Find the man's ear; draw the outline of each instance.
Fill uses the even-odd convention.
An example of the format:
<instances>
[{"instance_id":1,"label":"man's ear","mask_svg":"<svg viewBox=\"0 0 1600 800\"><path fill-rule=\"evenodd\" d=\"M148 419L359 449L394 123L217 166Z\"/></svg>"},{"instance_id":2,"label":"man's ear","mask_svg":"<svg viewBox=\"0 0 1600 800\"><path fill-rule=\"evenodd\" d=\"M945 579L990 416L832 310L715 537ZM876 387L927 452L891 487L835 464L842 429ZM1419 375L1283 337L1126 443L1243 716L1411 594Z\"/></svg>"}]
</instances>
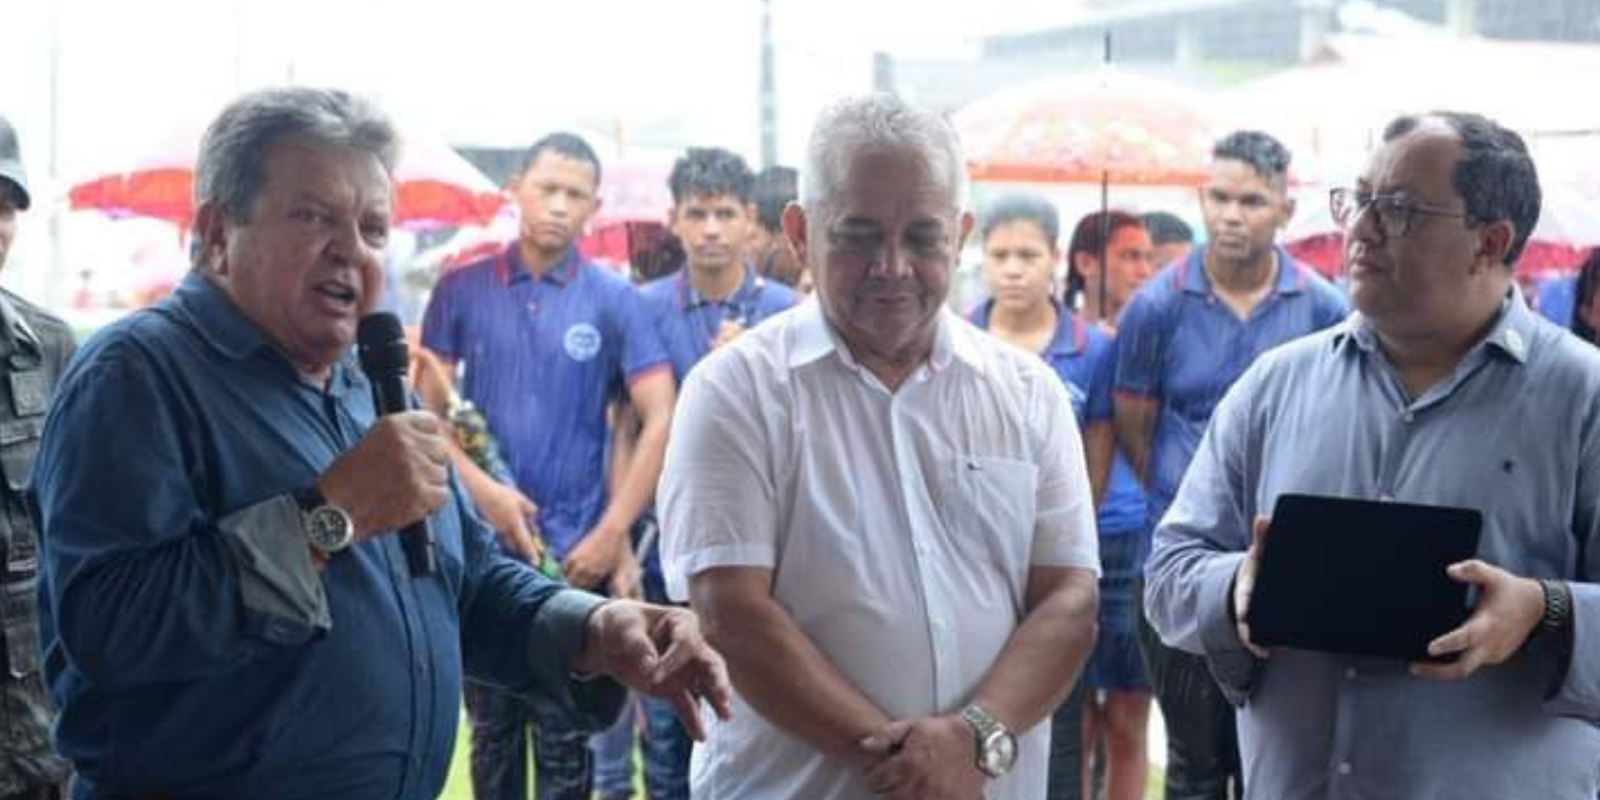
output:
<instances>
[{"instance_id":1,"label":"man's ear","mask_svg":"<svg viewBox=\"0 0 1600 800\"><path fill-rule=\"evenodd\" d=\"M976 217L972 212L963 210L961 214L959 235L955 250L959 257L959 253L963 250L970 235L976 225Z\"/></svg>"},{"instance_id":2,"label":"man's ear","mask_svg":"<svg viewBox=\"0 0 1600 800\"><path fill-rule=\"evenodd\" d=\"M783 233L799 259L804 264L810 264L807 236L809 221L803 207L797 202L791 201L784 208L781 219Z\"/></svg>"},{"instance_id":3,"label":"man's ear","mask_svg":"<svg viewBox=\"0 0 1600 800\"><path fill-rule=\"evenodd\" d=\"M1498 220L1481 225L1480 243L1477 255L1493 268L1505 265L1505 257L1510 252L1516 233L1515 224L1509 220Z\"/></svg>"},{"instance_id":4,"label":"man's ear","mask_svg":"<svg viewBox=\"0 0 1600 800\"><path fill-rule=\"evenodd\" d=\"M1296 199L1291 195L1286 194L1284 200L1284 217L1282 222L1279 227L1284 229L1294 217L1296 206Z\"/></svg>"},{"instance_id":5,"label":"man's ear","mask_svg":"<svg viewBox=\"0 0 1600 800\"><path fill-rule=\"evenodd\" d=\"M226 215L218 203L210 202L201 205L196 213L192 232L195 242L193 261L203 272L220 276L227 274L226 249L226 232L227 222Z\"/></svg>"}]
</instances>

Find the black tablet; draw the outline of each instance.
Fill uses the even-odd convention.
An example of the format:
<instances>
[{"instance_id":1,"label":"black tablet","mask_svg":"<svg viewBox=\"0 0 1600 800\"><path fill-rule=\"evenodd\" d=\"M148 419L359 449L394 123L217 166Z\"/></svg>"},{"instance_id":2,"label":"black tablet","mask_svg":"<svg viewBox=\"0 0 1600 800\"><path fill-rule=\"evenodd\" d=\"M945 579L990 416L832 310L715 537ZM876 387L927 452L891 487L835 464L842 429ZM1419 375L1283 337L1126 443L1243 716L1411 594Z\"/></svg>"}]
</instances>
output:
<instances>
[{"instance_id":1,"label":"black tablet","mask_svg":"<svg viewBox=\"0 0 1600 800\"><path fill-rule=\"evenodd\" d=\"M1427 643L1463 623L1468 615L1467 586L1447 577L1446 566L1475 556L1482 525L1481 513L1473 509L1286 493L1277 498L1247 616L1252 639L1257 645L1390 657L1411 661L1428 660Z\"/></svg>"}]
</instances>

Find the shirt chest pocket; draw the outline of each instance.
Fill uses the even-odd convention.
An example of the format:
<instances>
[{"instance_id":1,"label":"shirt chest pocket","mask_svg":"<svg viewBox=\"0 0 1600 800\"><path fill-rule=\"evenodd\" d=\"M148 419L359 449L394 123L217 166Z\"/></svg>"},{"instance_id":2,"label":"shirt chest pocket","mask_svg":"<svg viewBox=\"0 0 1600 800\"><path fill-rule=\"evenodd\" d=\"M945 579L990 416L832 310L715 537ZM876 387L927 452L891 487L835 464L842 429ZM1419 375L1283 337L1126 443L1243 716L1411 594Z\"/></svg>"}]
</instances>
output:
<instances>
[{"instance_id":1,"label":"shirt chest pocket","mask_svg":"<svg viewBox=\"0 0 1600 800\"><path fill-rule=\"evenodd\" d=\"M8 528L0 534L4 539L0 576L0 622L4 628L5 640L4 667L13 678L20 678L33 674L39 667L38 637L36 604L38 557L36 535L23 498L28 485L29 471L38 449L43 417L33 416L0 421L0 469L4 474L6 493L0 500L0 523Z\"/></svg>"},{"instance_id":2,"label":"shirt chest pocket","mask_svg":"<svg viewBox=\"0 0 1600 800\"><path fill-rule=\"evenodd\" d=\"M951 460L946 464L937 487L945 532L953 551L966 560L987 561L1008 575L1020 576L1028 563L1032 545L1036 512L1038 469L1035 464L1020 460L988 457L962 456Z\"/></svg>"}]
</instances>

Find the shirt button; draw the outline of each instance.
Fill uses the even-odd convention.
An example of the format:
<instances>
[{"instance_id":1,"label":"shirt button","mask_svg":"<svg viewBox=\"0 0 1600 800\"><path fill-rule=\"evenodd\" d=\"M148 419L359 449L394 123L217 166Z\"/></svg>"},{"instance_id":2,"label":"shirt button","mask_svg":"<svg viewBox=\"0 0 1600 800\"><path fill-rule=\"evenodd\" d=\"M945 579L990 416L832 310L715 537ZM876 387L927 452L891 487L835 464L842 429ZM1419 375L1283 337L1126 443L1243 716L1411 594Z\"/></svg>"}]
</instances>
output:
<instances>
[{"instance_id":1,"label":"shirt button","mask_svg":"<svg viewBox=\"0 0 1600 800\"><path fill-rule=\"evenodd\" d=\"M931 627L937 630L943 630L945 624L942 618L935 617L930 620Z\"/></svg>"},{"instance_id":2,"label":"shirt button","mask_svg":"<svg viewBox=\"0 0 1600 800\"><path fill-rule=\"evenodd\" d=\"M1414 422L1415 415L1414 412L1408 411L1403 414L1403 420L1408 423Z\"/></svg>"},{"instance_id":3,"label":"shirt button","mask_svg":"<svg viewBox=\"0 0 1600 800\"><path fill-rule=\"evenodd\" d=\"M1381 494L1379 498L1380 502L1394 502L1394 497L1390 494L1384 493L1386 494Z\"/></svg>"},{"instance_id":4,"label":"shirt button","mask_svg":"<svg viewBox=\"0 0 1600 800\"><path fill-rule=\"evenodd\" d=\"M1358 676L1358 671L1354 668L1347 668L1344 673L1345 679L1352 681L1356 680Z\"/></svg>"},{"instance_id":5,"label":"shirt button","mask_svg":"<svg viewBox=\"0 0 1600 800\"><path fill-rule=\"evenodd\" d=\"M1353 767L1350 762L1346 761L1340 763L1337 768L1338 773L1341 775L1349 775L1353 772Z\"/></svg>"}]
</instances>

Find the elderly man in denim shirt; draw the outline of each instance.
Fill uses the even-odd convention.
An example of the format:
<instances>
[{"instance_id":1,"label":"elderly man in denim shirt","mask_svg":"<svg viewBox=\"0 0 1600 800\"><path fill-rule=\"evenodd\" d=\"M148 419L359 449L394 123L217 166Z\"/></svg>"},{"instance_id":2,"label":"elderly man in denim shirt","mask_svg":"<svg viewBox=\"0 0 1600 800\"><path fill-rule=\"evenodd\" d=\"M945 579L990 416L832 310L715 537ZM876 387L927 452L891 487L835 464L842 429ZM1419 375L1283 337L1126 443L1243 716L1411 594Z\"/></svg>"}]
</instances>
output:
<instances>
[{"instance_id":1,"label":"elderly man in denim shirt","mask_svg":"<svg viewBox=\"0 0 1600 800\"><path fill-rule=\"evenodd\" d=\"M1538 217L1540 196L1533 162L1517 135L1475 114L1440 113L1395 120L1356 188L1333 192L1334 215L1345 226L1351 295L1357 313L1340 325L1264 355L1221 402L1173 504L1160 525L1146 575L1150 619L1166 642L1208 657L1213 673L1237 708L1246 781L1252 795L1273 798L1525 798L1592 800L1600 777L1600 629L1600 427L1600 354L1529 311L1513 280L1512 267ZM1485 519L1478 557L1449 566L1450 577L1477 588L1478 603L1466 623L1429 643L1429 652L1455 661L1418 663L1282 648L1267 652L1251 643L1246 621L1267 510L1287 491L1476 508Z\"/></svg>"},{"instance_id":2,"label":"elderly man in denim shirt","mask_svg":"<svg viewBox=\"0 0 1600 800\"><path fill-rule=\"evenodd\" d=\"M196 265L169 300L103 330L71 363L46 423L35 473L42 524L41 623L45 673L62 710L56 740L79 769L74 798L210 797L426 800L440 794L454 747L463 674L546 699L603 724L622 704L622 684L674 699L691 732L701 729L694 696L709 696L726 711L726 675L687 611L599 597L566 588L502 553L458 486L441 422L423 410L373 417L372 387L351 356L359 318L378 303L393 198L394 130L382 113L347 93L294 88L254 92L234 102L206 131L196 172ZM414 576L394 531L427 516L438 569Z\"/></svg>"}]
</instances>

